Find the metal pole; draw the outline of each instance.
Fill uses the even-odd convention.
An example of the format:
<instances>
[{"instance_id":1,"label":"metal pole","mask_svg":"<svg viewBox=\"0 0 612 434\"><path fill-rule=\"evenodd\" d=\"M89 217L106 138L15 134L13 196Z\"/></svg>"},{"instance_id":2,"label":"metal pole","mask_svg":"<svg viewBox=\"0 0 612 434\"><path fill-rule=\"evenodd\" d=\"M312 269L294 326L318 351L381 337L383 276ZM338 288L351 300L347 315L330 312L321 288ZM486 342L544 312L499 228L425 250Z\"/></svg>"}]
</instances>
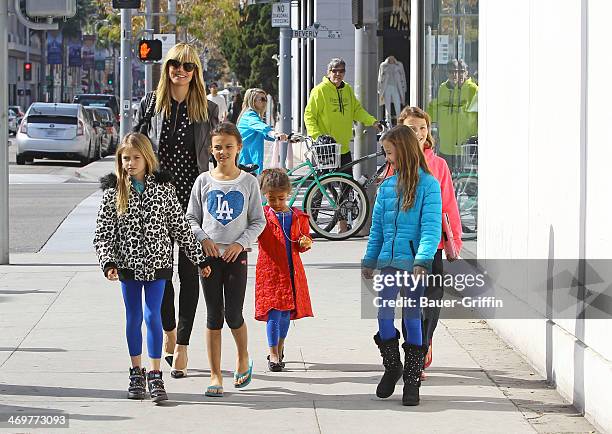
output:
<instances>
[{"instance_id":1,"label":"metal pole","mask_svg":"<svg viewBox=\"0 0 612 434\"><path fill-rule=\"evenodd\" d=\"M291 106L291 41L292 31L290 27L285 27L280 29L280 39L279 43L280 56L279 79L280 124L280 131L287 134L291 132L291 123L292 119ZM283 168L287 167L286 161L288 142L281 142L280 153L280 163ZM290 3L287 3L287 7L290 7Z\"/></svg>"},{"instance_id":2,"label":"metal pole","mask_svg":"<svg viewBox=\"0 0 612 434\"><path fill-rule=\"evenodd\" d=\"M131 110L132 88L132 73L131 62L132 57L131 30L131 23L132 9L121 9L121 57L120 62L121 67L120 76L120 103L121 105L120 134L121 141L126 134L131 131Z\"/></svg>"},{"instance_id":3,"label":"metal pole","mask_svg":"<svg viewBox=\"0 0 612 434\"><path fill-rule=\"evenodd\" d=\"M0 264L3 265L9 264L9 185L8 138L8 126L7 122L8 110L8 74L8 0L0 0L0 85L0 127L0 236Z\"/></svg>"},{"instance_id":4,"label":"metal pole","mask_svg":"<svg viewBox=\"0 0 612 434\"><path fill-rule=\"evenodd\" d=\"M145 72L145 93L150 93L153 89L153 65L149 63L146 63L144 68ZM150 15L152 10L152 0L146 0L145 5L145 29L151 29L153 25L152 16Z\"/></svg>"},{"instance_id":5,"label":"metal pole","mask_svg":"<svg viewBox=\"0 0 612 434\"><path fill-rule=\"evenodd\" d=\"M366 92L368 71L367 60L367 45L366 26L355 30L355 79L354 86L356 97L365 109L367 100L367 90ZM357 122L354 139L354 160L368 154L367 149L367 138L364 132L364 125ZM364 163L353 166L353 174L355 179L359 179L363 174L367 174L367 168L363 167L366 163Z\"/></svg>"}]
</instances>

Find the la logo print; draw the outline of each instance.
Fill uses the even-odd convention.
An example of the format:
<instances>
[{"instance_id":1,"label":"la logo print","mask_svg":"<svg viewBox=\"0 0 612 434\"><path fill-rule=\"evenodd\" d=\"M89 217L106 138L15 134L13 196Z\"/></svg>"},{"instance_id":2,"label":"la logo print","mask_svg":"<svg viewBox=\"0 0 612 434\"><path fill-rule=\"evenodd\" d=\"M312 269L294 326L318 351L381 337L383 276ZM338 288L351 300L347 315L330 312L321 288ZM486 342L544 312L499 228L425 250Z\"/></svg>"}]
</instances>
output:
<instances>
[{"instance_id":1,"label":"la logo print","mask_svg":"<svg viewBox=\"0 0 612 434\"><path fill-rule=\"evenodd\" d=\"M213 190L208 193L207 207L210 214L220 223L225 226L236 219L243 212L244 204L244 197L242 193L238 191L230 191L226 193L220 190Z\"/></svg>"}]
</instances>

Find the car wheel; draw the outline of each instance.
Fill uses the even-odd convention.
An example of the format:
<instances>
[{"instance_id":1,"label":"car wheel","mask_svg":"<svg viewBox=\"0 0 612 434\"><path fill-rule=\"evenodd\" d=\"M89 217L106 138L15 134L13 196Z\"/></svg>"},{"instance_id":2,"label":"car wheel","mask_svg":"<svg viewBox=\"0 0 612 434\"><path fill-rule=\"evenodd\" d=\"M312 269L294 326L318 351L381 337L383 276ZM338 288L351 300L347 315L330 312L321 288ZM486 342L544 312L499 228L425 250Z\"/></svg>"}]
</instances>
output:
<instances>
[{"instance_id":1,"label":"car wheel","mask_svg":"<svg viewBox=\"0 0 612 434\"><path fill-rule=\"evenodd\" d=\"M16 157L16 161L17 165L25 165L26 161L25 157L23 155L19 154L17 154Z\"/></svg>"},{"instance_id":2,"label":"car wheel","mask_svg":"<svg viewBox=\"0 0 612 434\"><path fill-rule=\"evenodd\" d=\"M90 140L88 149L86 155L81 157L79 160L81 165L84 166L91 162L92 161L91 154L92 147L91 146L91 142Z\"/></svg>"}]
</instances>

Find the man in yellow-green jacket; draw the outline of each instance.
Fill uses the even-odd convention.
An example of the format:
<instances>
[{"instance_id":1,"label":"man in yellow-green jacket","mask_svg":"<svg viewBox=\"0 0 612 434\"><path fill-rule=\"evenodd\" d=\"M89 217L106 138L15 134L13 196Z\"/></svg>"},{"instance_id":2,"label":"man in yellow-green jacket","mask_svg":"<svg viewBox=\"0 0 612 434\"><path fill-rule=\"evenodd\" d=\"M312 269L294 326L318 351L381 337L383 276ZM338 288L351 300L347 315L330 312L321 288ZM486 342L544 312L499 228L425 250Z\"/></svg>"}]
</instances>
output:
<instances>
[{"instance_id":1,"label":"man in yellow-green jacket","mask_svg":"<svg viewBox=\"0 0 612 434\"><path fill-rule=\"evenodd\" d=\"M462 152L462 146L468 138L478 134L478 113L477 102L478 86L468 75L467 64L461 59L453 59L448 64L448 80L441 84L438 93L437 98L431 101L427 110L433 122L438 124L439 144L439 156L445 159L452 171L458 163L458 159Z\"/></svg>"},{"instance_id":2,"label":"man in yellow-green jacket","mask_svg":"<svg viewBox=\"0 0 612 434\"><path fill-rule=\"evenodd\" d=\"M308 135L316 139L321 135L331 135L341 146L341 166L350 163L352 159L349 144L353 134L353 121L362 122L366 126L374 126L381 129L376 119L365 110L357 99L351 86L344 82L346 64L342 58L333 58L328 65L327 74L319 84L312 89L304 114L304 120ZM352 167L344 172L352 175Z\"/></svg>"}]
</instances>

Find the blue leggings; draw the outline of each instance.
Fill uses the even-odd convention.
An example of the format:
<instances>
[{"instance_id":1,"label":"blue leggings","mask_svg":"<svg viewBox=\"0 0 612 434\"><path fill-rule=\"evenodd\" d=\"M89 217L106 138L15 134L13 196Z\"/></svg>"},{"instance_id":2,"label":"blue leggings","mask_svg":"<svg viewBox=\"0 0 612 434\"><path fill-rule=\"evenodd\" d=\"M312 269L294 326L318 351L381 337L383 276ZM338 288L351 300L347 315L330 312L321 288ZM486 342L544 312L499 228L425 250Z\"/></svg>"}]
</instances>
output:
<instances>
[{"instance_id":1,"label":"blue leggings","mask_svg":"<svg viewBox=\"0 0 612 434\"><path fill-rule=\"evenodd\" d=\"M143 318L142 295L142 290L144 285L145 301L144 319L147 329L147 346L149 358L156 359L161 358L162 338L161 306L166 282L163 278L155 281L140 281L132 280L122 281L121 284L126 312L126 334L130 356L139 356L142 352L142 322Z\"/></svg>"},{"instance_id":2,"label":"blue leggings","mask_svg":"<svg viewBox=\"0 0 612 434\"><path fill-rule=\"evenodd\" d=\"M281 311L273 309L268 312L267 326L266 326L268 342L269 347L273 347L279 345L279 339L285 339L288 333L290 322L290 311Z\"/></svg>"},{"instance_id":3,"label":"blue leggings","mask_svg":"<svg viewBox=\"0 0 612 434\"><path fill-rule=\"evenodd\" d=\"M414 306L402 306L402 330L405 341L410 344L422 346L421 315L421 310L419 306L419 301L424 292L424 285L418 284L414 289L410 286L404 286L400 287L395 283L389 286L385 285L379 295L384 300L395 300L401 289L401 296L414 301ZM380 306L378 313L379 335L383 341L395 338L397 334L394 324L395 314L394 307ZM381 270L381 275L383 278L387 275L394 275L398 270L403 276L404 271L389 267ZM408 283L412 285L411 272L408 277Z\"/></svg>"}]
</instances>

